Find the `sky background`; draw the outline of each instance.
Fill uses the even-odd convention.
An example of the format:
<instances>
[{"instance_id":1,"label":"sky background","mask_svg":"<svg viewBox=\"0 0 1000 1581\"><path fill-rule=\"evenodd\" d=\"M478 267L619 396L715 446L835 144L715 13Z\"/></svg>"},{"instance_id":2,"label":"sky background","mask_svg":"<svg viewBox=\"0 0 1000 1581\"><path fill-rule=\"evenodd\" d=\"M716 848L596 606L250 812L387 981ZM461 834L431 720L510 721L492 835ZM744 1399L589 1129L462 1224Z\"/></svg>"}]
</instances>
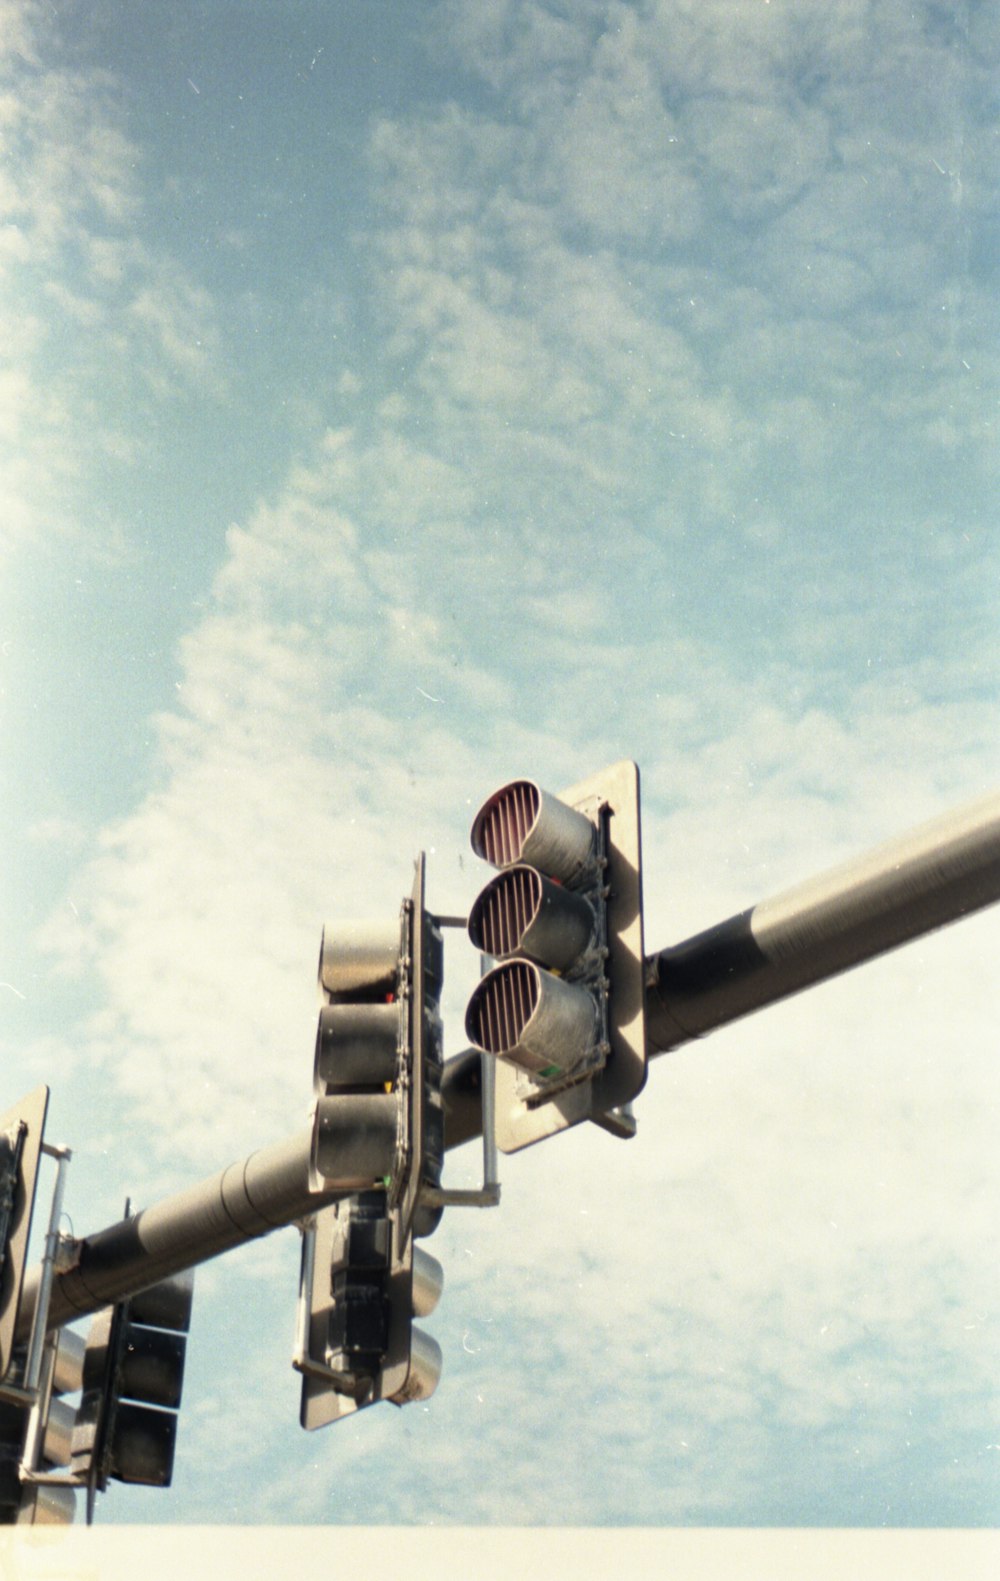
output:
<instances>
[{"instance_id":1,"label":"sky background","mask_svg":"<svg viewBox=\"0 0 1000 1581\"><path fill-rule=\"evenodd\" d=\"M7 1102L50 1082L49 1138L72 1145L66 1227L81 1235L305 1126L311 1097L317 943L328 918L395 914L425 848L431 908L465 912L486 876L467 847L471 814L499 782L525 774L556 790L624 756L642 767L647 949L662 947L997 785L997 98L1000 14L991 4L890 0L337 0L178 0L169 6L0 0L0 1016ZM292 1350L299 1244L291 1228L199 1270L173 1489L112 1488L98 1521L731 1526L993 1526L1000 1523L995 916L990 912L653 1063L629 1144L587 1125L504 1161L500 1210L451 1209L430 1243L447 1282L432 1328L446 1359L434 1399L302 1433ZM460 934L447 935L445 1047L457 1053L479 960ZM448 1155L447 1184L477 1182L476 1147Z\"/></svg>"}]
</instances>

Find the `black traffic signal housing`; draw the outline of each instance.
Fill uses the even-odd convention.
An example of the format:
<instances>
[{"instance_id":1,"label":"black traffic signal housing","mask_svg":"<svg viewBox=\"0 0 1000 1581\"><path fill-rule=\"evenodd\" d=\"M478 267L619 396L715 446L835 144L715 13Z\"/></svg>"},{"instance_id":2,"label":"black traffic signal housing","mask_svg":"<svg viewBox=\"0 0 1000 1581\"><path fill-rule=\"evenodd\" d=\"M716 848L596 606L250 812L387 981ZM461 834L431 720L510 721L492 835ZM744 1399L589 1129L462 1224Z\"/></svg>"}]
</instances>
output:
<instances>
[{"instance_id":1,"label":"black traffic signal housing","mask_svg":"<svg viewBox=\"0 0 1000 1581\"><path fill-rule=\"evenodd\" d=\"M84 1353L82 1398L72 1436L70 1470L88 1486L88 1522L96 1493L105 1491L109 1480L163 1488L171 1483L186 1347L193 1295L193 1271L175 1276L94 1315Z\"/></svg>"},{"instance_id":2,"label":"black traffic signal housing","mask_svg":"<svg viewBox=\"0 0 1000 1581\"><path fill-rule=\"evenodd\" d=\"M307 1307L305 1333L294 1362L303 1374L301 1417L303 1428L314 1429L381 1399L399 1404L431 1394L440 1372L440 1351L411 1321L433 1309L443 1281L439 1265L413 1243L436 1228L442 1209L421 1199L426 1188L439 1188L443 1155L442 1038L439 1004L443 975L443 944L440 929L424 906L425 862L420 854L411 897L403 903L398 924L325 929L318 968L321 999L314 1072L316 1095L310 1175L316 1191L343 1190L343 1198L320 1210L303 1235L302 1290Z\"/></svg>"},{"instance_id":3,"label":"black traffic signal housing","mask_svg":"<svg viewBox=\"0 0 1000 1581\"><path fill-rule=\"evenodd\" d=\"M0 1401L0 1525L9 1525L17 1522L22 1503L23 1489L19 1474L19 1467L22 1456L28 1413L27 1408L5 1401Z\"/></svg>"},{"instance_id":4,"label":"black traffic signal housing","mask_svg":"<svg viewBox=\"0 0 1000 1581\"><path fill-rule=\"evenodd\" d=\"M384 1399L399 1405L432 1395L441 1371L441 1353L435 1341L412 1323L414 1318L428 1315L436 1305L443 1281L439 1263L414 1244L412 1236L398 1242L398 1215L389 1208L383 1191L356 1194L321 1210L303 1240L303 1277L309 1304L306 1354L295 1359L303 1376L300 1422L310 1431Z\"/></svg>"},{"instance_id":5,"label":"black traffic signal housing","mask_svg":"<svg viewBox=\"0 0 1000 1581\"><path fill-rule=\"evenodd\" d=\"M36 1192L39 1161L43 1145L49 1090L47 1086L41 1086L0 1117L0 1387L9 1372L13 1355L15 1329L19 1310L27 1249Z\"/></svg>"},{"instance_id":6,"label":"black traffic signal housing","mask_svg":"<svg viewBox=\"0 0 1000 1581\"><path fill-rule=\"evenodd\" d=\"M498 1146L508 1153L588 1119L623 1137L635 1133L629 1106L646 1080L639 776L636 765L625 760L554 796L530 780L512 781L495 792L480 809L472 825L472 848L499 871L475 901L469 919L470 938L491 965L469 1001L465 1028L472 1044L497 1059L496 1128Z\"/></svg>"},{"instance_id":7,"label":"black traffic signal housing","mask_svg":"<svg viewBox=\"0 0 1000 1581\"><path fill-rule=\"evenodd\" d=\"M72 1519L74 1492L61 1484L58 1468L66 1463L74 1411L53 1392L48 1401L36 1452L45 1476L29 1483L24 1476L24 1458L30 1422L38 1409L37 1380L28 1382L28 1341L15 1342L41 1153L68 1154L68 1150L45 1148L44 1133L49 1094L48 1086L40 1086L0 1117L0 1524L66 1523ZM79 1353L73 1380L66 1379L75 1370L66 1360L74 1345L82 1349L77 1336L67 1337L65 1331L59 1341L55 1370L60 1389L70 1393L79 1386Z\"/></svg>"}]
</instances>

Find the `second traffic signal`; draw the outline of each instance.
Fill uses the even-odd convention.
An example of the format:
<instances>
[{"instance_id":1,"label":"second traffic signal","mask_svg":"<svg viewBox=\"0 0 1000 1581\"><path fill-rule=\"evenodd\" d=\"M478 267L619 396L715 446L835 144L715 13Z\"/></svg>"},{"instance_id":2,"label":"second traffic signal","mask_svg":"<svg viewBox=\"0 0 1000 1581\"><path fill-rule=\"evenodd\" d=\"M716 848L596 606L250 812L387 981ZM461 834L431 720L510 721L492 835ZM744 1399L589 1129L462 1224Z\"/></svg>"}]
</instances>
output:
<instances>
[{"instance_id":1,"label":"second traffic signal","mask_svg":"<svg viewBox=\"0 0 1000 1581\"><path fill-rule=\"evenodd\" d=\"M193 1296L193 1273L188 1270L94 1315L83 1359L82 1397L72 1436L70 1468L88 1485L88 1520L96 1492L103 1492L109 1480L165 1488L171 1481L188 1330Z\"/></svg>"},{"instance_id":2,"label":"second traffic signal","mask_svg":"<svg viewBox=\"0 0 1000 1581\"><path fill-rule=\"evenodd\" d=\"M302 1297L306 1304L303 1340L295 1363L303 1373L301 1425L314 1429L380 1399L401 1404L433 1393L440 1371L440 1350L411 1321L433 1309L443 1281L440 1266L413 1244L436 1228L442 1209L421 1199L440 1184L443 1150L441 989L443 977L443 942L437 923L424 907L424 855L419 856L412 895L403 903L398 924L329 927L324 931L319 970L321 1001L314 1070L315 1102L310 1179L315 1190L343 1192L342 1200L320 1210L303 1238Z\"/></svg>"},{"instance_id":3,"label":"second traffic signal","mask_svg":"<svg viewBox=\"0 0 1000 1581\"><path fill-rule=\"evenodd\" d=\"M403 1233L430 1234L441 1214L420 1204L421 1188L439 1186L443 1153L443 1111L441 1098L442 1034L439 1004L443 978L443 935L424 905L425 865L422 852L418 859L412 896L403 903L398 923L355 923L327 927L323 933L318 974L321 1003L314 1061L315 1104L309 1180L314 1190L351 1192L385 1188L390 1208L400 1210Z\"/></svg>"},{"instance_id":4,"label":"second traffic signal","mask_svg":"<svg viewBox=\"0 0 1000 1581\"><path fill-rule=\"evenodd\" d=\"M296 1361L303 1375L300 1421L310 1431L383 1399L400 1405L432 1395L440 1379L442 1360L437 1342L414 1324L413 1318L428 1316L436 1306L444 1280L439 1262L414 1245L412 1235L399 1239L399 1215L389 1210L384 1191L360 1193L321 1210L303 1239L303 1271L308 1305L306 1354Z\"/></svg>"}]
</instances>

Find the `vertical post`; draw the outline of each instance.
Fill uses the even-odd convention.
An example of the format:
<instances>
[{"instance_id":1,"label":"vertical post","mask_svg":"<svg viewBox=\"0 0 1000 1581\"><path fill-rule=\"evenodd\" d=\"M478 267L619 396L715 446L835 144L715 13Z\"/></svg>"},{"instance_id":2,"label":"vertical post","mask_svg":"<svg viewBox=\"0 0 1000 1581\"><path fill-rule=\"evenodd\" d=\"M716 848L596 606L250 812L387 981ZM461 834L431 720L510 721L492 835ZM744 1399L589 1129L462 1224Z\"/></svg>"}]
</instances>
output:
<instances>
[{"instance_id":1,"label":"vertical post","mask_svg":"<svg viewBox=\"0 0 1000 1581\"><path fill-rule=\"evenodd\" d=\"M490 1206L499 1202L499 1177L495 1119L496 1109L496 1062L483 1051L480 1056L482 1075L481 1099L482 1103L484 1195Z\"/></svg>"},{"instance_id":2,"label":"vertical post","mask_svg":"<svg viewBox=\"0 0 1000 1581\"><path fill-rule=\"evenodd\" d=\"M58 1247L67 1169L72 1154L68 1146L42 1144L42 1152L56 1159L57 1171L40 1273L38 1296L33 1319L26 1361L24 1381L25 1390L34 1397L27 1428L21 1467L22 1477L38 1470L52 1381L52 1373L58 1334L54 1331L47 1345L47 1320Z\"/></svg>"}]
</instances>

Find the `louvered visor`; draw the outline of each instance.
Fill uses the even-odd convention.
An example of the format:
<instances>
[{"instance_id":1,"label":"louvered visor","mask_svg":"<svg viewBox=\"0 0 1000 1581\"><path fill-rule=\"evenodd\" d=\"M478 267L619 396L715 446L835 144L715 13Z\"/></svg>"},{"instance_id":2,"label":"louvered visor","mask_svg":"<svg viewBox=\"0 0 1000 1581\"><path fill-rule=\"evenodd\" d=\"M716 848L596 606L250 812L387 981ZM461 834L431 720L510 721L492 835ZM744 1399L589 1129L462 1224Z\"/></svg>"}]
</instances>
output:
<instances>
[{"instance_id":1,"label":"louvered visor","mask_svg":"<svg viewBox=\"0 0 1000 1581\"><path fill-rule=\"evenodd\" d=\"M537 819L541 803L541 793L535 783L519 779L503 787L486 802L475 820L471 836L473 848L478 855L495 867L502 869L521 860L524 843Z\"/></svg>"},{"instance_id":2,"label":"louvered visor","mask_svg":"<svg viewBox=\"0 0 1000 1581\"><path fill-rule=\"evenodd\" d=\"M527 961L513 959L496 967L481 980L469 1002L465 1027L470 1040L482 1050L537 1075L548 1077L574 1069L593 1049L597 1033L595 1004L589 992L567 983Z\"/></svg>"},{"instance_id":3,"label":"louvered visor","mask_svg":"<svg viewBox=\"0 0 1000 1581\"><path fill-rule=\"evenodd\" d=\"M467 1029L474 1042L488 1053L503 1057L508 1056L517 1046L538 1002L539 992L539 972L529 963L517 961L496 969L483 979L470 1002Z\"/></svg>"},{"instance_id":4,"label":"louvered visor","mask_svg":"<svg viewBox=\"0 0 1000 1581\"><path fill-rule=\"evenodd\" d=\"M535 869L522 864L508 869L486 887L474 903L469 922L469 936L475 947L498 959L519 952L525 934L536 919L542 903L542 879Z\"/></svg>"},{"instance_id":5,"label":"louvered visor","mask_svg":"<svg viewBox=\"0 0 1000 1581\"><path fill-rule=\"evenodd\" d=\"M596 848L595 826L587 817L526 779L509 782L486 801L474 820L471 832L471 842L475 853L501 871L523 861L563 884L579 886L593 877Z\"/></svg>"},{"instance_id":6,"label":"louvered visor","mask_svg":"<svg viewBox=\"0 0 1000 1581\"><path fill-rule=\"evenodd\" d=\"M477 897L469 918L469 935L474 947L499 960L519 953L559 971L566 971L580 957L592 940L595 922L594 909L580 896L544 878L534 868L519 863L500 873Z\"/></svg>"}]
</instances>

